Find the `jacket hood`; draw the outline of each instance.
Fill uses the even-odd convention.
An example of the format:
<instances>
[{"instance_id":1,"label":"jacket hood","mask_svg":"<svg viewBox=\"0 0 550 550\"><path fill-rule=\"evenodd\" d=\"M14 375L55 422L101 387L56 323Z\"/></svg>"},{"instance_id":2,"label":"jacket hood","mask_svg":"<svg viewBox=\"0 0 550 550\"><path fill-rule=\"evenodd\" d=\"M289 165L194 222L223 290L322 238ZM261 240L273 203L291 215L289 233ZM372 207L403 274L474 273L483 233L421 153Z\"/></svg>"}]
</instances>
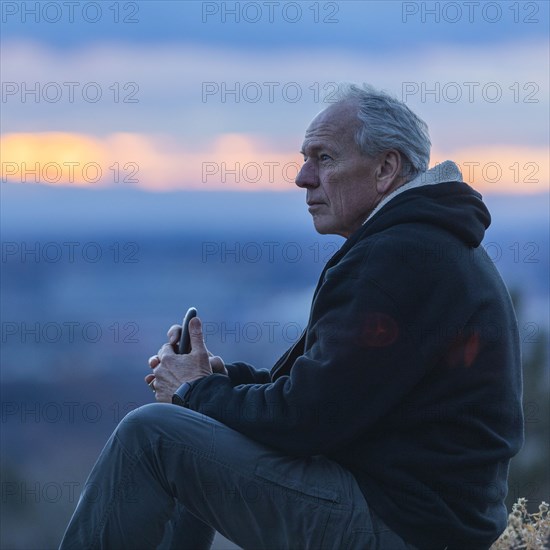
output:
<instances>
[{"instance_id":1,"label":"jacket hood","mask_svg":"<svg viewBox=\"0 0 550 550\"><path fill-rule=\"evenodd\" d=\"M462 175L457 165L451 161L445 161L400 187L383 199L355 234L374 233L402 223L425 223L445 229L470 246L477 247L482 242L486 229L490 226L491 218L480 193L462 181Z\"/></svg>"}]
</instances>

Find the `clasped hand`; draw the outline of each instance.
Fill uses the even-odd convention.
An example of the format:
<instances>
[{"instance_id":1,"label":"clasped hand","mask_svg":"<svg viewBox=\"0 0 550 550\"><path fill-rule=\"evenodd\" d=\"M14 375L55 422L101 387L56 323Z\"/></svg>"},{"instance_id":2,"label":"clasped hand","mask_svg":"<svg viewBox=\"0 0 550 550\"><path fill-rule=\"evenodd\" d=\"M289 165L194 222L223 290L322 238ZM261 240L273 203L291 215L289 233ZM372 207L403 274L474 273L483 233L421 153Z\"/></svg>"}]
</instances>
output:
<instances>
[{"instance_id":1,"label":"clasped hand","mask_svg":"<svg viewBox=\"0 0 550 550\"><path fill-rule=\"evenodd\" d=\"M220 356L215 356L207 349L204 341L201 321L197 316L189 322L189 330L191 346L191 353L180 355L175 352L175 347L181 335L181 325L173 325L168 331L167 335L169 341L160 348L157 354L149 358L149 366L154 372L145 376L145 382L153 387L157 402L171 403L172 397L176 390L185 382L190 382L215 373L228 374L224 363Z\"/></svg>"}]
</instances>

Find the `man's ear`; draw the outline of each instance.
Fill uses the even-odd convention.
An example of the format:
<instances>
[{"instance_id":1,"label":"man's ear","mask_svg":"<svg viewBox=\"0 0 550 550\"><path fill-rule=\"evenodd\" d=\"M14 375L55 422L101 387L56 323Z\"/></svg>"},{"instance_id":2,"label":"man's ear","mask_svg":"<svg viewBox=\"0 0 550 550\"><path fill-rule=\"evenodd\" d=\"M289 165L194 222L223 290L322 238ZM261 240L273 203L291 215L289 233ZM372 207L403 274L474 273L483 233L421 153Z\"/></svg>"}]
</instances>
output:
<instances>
[{"instance_id":1,"label":"man's ear","mask_svg":"<svg viewBox=\"0 0 550 550\"><path fill-rule=\"evenodd\" d=\"M380 156L379 163L377 167L375 175L376 179L376 188L379 194L385 195L397 187L401 182L402 161L401 154L395 150L391 150L384 153Z\"/></svg>"}]
</instances>

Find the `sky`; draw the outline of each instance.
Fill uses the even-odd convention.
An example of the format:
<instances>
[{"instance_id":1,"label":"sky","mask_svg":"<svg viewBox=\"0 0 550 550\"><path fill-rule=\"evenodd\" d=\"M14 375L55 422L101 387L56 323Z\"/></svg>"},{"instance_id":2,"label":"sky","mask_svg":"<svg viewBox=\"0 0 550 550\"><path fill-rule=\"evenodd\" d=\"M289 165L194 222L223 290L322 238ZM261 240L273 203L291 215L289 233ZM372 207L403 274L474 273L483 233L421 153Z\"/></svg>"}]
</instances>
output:
<instances>
[{"instance_id":1,"label":"sky","mask_svg":"<svg viewBox=\"0 0 550 550\"><path fill-rule=\"evenodd\" d=\"M0 143L2 183L58 185L105 189L124 185L151 192L182 190L232 191L286 191L295 189L294 180L301 163L300 147L305 129L315 114L328 105L342 82L367 82L401 99L429 124L432 145L431 166L450 158L459 164L465 180L483 193L534 193L548 191L549 103L549 2L521 1L402 2L398 1L287 2L283 1L233 2L157 1L109 2L1 2L1 102Z\"/></svg>"}]
</instances>

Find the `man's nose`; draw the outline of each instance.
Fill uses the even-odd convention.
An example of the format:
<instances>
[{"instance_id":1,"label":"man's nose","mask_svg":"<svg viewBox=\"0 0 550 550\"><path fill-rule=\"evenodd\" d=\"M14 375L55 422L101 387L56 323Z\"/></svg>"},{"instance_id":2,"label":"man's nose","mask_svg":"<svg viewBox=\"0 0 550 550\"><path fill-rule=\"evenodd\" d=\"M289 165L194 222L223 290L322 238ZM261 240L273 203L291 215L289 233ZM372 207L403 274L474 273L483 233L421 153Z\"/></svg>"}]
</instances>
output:
<instances>
[{"instance_id":1,"label":"man's nose","mask_svg":"<svg viewBox=\"0 0 550 550\"><path fill-rule=\"evenodd\" d=\"M314 187L318 186L318 171L312 163L308 159L302 166L295 180L296 185L301 188Z\"/></svg>"}]
</instances>

